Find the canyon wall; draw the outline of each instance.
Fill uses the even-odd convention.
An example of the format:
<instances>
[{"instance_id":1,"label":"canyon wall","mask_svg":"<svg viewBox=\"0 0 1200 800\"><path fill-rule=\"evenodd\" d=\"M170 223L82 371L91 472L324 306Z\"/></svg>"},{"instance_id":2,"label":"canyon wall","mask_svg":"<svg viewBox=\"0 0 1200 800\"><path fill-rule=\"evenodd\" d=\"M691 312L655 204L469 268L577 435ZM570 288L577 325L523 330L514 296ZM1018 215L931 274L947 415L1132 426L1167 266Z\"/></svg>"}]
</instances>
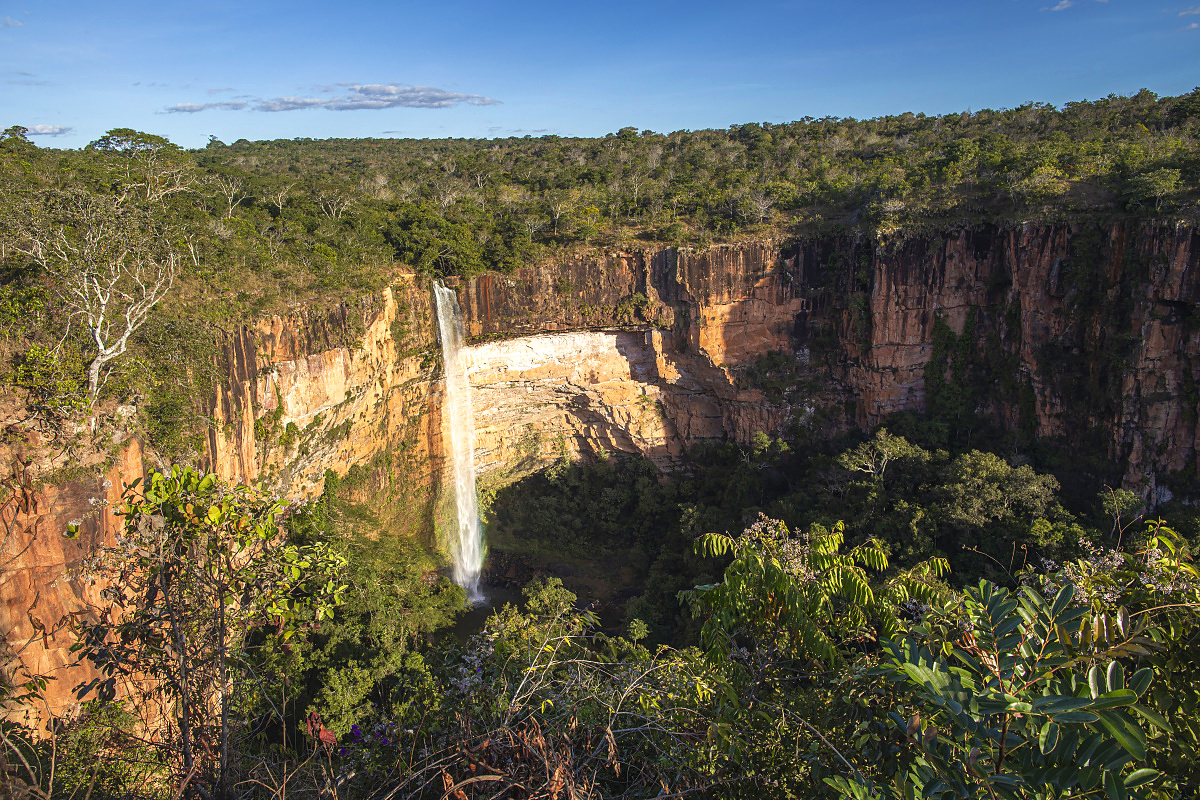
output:
<instances>
[{"instance_id":1,"label":"canyon wall","mask_svg":"<svg viewBox=\"0 0 1200 800\"><path fill-rule=\"evenodd\" d=\"M867 429L901 410L983 415L1001 427L1064 450L1155 500L1182 492L1196 497L1200 350L1200 237L1189 227L1118 225L987 227L892 242L854 234L781 245L771 243L613 254L454 281L471 341L469 374L475 396L479 467L485 483L509 481L559 458L613 452L644 455L666 468L698 440L726 436L739 441L806 428L817 437L858 425ZM355 474L358 497L378 508L393 535L430 535L441 465L440 368L428 281L401 273L387 290L357 301L256 321L228 335L220 362L226 374L207 408L213 422L201 463L231 481L262 480L298 504L320 495L326 471ZM74 576L91 549L118 530L110 511L121 486L144 472L141 445L117 432L104 475L65 480L38 489L20 477L20 509L5 541L0 584L0 625L31 669L61 672L55 703L70 702L66 632L41 634L85 609L89 590ZM9 461L36 447L37 431L30 431ZM81 521L79 540L65 541L60 535L71 520Z\"/></svg>"},{"instance_id":2,"label":"canyon wall","mask_svg":"<svg viewBox=\"0 0 1200 800\"><path fill-rule=\"evenodd\" d=\"M428 537L440 464L439 372L427 286L408 273L377 295L323 309L301 309L291 316L266 318L232 332L224 342L219 365L225 374L205 410L212 421L199 465L232 482L262 481L296 505L321 495L327 469L341 476L355 470L358 499L369 500L388 529L383 535ZM49 710L58 714L74 703L74 686L96 675L88 668L72 664L70 622L88 618L103 588L87 577L86 562L101 544L113 544L122 522L114 513L125 485L143 476L147 467L164 467L159 458L118 427L114 436L104 427L89 457L100 465L75 478L37 485L27 464L54 445L34 426L8 437L5 463L17 465L0 478L0 522L4 522L0 554L0 630L17 659L16 676L43 675L53 678L44 694ZM78 525L78 538L63 537L71 523ZM117 409L116 418L128 417L132 410Z\"/></svg>"},{"instance_id":3,"label":"canyon wall","mask_svg":"<svg viewBox=\"0 0 1200 800\"><path fill-rule=\"evenodd\" d=\"M404 504L422 509L411 520L416 527L431 499L430 491L441 454L439 365L428 285L411 274L403 274L379 294L321 311L302 311L291 317L271 317L236 331L224 346L223 363L228 377L218 385L208 411L213 421L201 465L234 482L261 481L294 503L313 499L321 495L327 469L343 477L352 468L371 473L363 477L372 491L403 477L403 490L415 493ZM389 463L389 469L377 469L380 458Z\"/></svg>"},{"instance_id":4,"label":"canyon wall","mask_svg":"<svg viewBox=\"0 0 1200 800\"><path fill-rule=\"evenodd\" d=\"M470 333L479 340L574 330L651 330L647 345L624 348L635 366L653 355L667 435L677 438L675 445L617 446L624 450L671 455L695 439L722 434L743 441L758 431L774 434L796 425L818 426L817 436L852 426L870 428L898 411L979 415L1045 444L1089 458L1087 468L1155 500L1167 499L1174 490L1196 492L1197 421L1200 399L1196 386L1200 339L1200 236L1191 227L1118 223L1007 228L985 227L887 242L856 233L789 244L716 247L702 253L672 250L614 255L519 270L513 275L480 277L457 285Z\"/></svg>"},{"instance_id":5,"label":"canyon wall","mask_svg":"<svg viewBox=\"0 0 1200 800\"><path fill-rule=\"evenodd\" d=\"M1187 226L1118 225L1036 226L1000 230L987 227L889 246L867 240L805 243L795 252L795 282L813 303L800 335L825 340L827 387L838 387L853 402L856 423L868 428L896 411L915 410L947 414L966 401L963 411L990 417L1002 428L1022 431L1043 444L1073 454L1077 468L1101 473L1156 501L1170 498L1169 483L1183 492L1195 486L1198 402L1195 380L1200 352L1200 235Z\"/></svg>"},{"instance_id":6,"label":"canyon wall","mask_svg":"<svg viewBox=\"0 0 1200 800\"><path fill-rule=\"evenodd\" d=\"M487 275L456 283L469 335L476 341L471 378L480 406L479 434L486 454L479 467L486 472L501 464L545 465L562 447L543 448L535 459L526 453L532 440L564 443L568 453L622 452L649 457L664 468L678 461L688 446L700 440L728 436L743 443L759 432L779 434L802 408L774 401L739 377L739 370L767 352L795 350L795 316L808 306L806 298L795 290L778 246L753 244L694 253L674 250L615 255L523 269L506 276ZM521 448L497 437L518 427L526 435ZM559 331L589 331L568 336Z\"/></svg>"}]
</instances>

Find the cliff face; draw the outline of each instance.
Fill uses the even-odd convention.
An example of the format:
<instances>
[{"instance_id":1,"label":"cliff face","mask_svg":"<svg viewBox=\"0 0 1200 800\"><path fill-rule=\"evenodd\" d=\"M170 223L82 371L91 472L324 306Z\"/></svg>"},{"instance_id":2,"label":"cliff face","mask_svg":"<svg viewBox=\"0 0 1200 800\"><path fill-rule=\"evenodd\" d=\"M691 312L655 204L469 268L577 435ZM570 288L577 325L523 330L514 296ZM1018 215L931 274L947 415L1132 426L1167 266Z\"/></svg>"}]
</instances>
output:
<instances>
[{"instance_id":1,"label":"cliff face","mask_svg":"<svg viewBox=\"0 0 1200 800\"><path fill-rule=\"evenodd\" d=\"M361 304L262 320L235 332L224 345L222 364L227 374L208 406L213 423L202 465L232 482L261 480L296 504L320 495L327 469L344 476L350 469L358 470L361 499L372 501L392 535L412 536L427 533L433 511L441 445L437 360L434 356L429 294L413 276L401 276L389 289ZM142 476L155 457L144 458L138 439L129 439L105 474L37 488L21 469L0 485L13 499L0 521L12 519L0 548L0 628L26 673L54 676L45 693L48 707L57 714L72 704L74 686L96 675L89 669L71 664L69 624L73 616L86 620L103 587L81 578L80 567L102 542L112 544L122 522L113 513L125 485ZM79 522L80 537L70 540L62 536L71 522ZM10 454L10 459L38 449L35 441Z\"/></svg>"},{"instance_id":2,"label":"cliff face","mask_svg":"<svg viewBox=\"0 0 1200 800\"><path fill-rule=\"evenodd\" d=\"M59 711L72 701L74 687L92 673L72 666L75 656L68 650L75 640L69 629L73 617L86 617L88 607L102 588L77 575L82 562L103 542L111 543L122 522L112 511L120 500L124 485L143 476L142 450L135 438L122 447L115 462L100 476L71 480L37 489L27 469L16 462L0 478L0 604L0 629L6 636L0 647L8 646L23 666L12 674L21 682L36 674L53 678L45 694L52 708ZM68 524L78 524L78 537L69 539L62 536Z\"/></svg>"},{"instance_id":3,"label":"cliff face","mask_svg":"<svg viewBox=\"0 0 1200 800\"><path fill-rule=\"evenodd\" d=\"M1200 355L1200 236L1188 228L1110 226L986 228L891 244L863 237L714 248L704 253L667 250L546 265L456 283L471 346L469 374L475 397L479 468L487 480L506 481L568 454L640 453L668 467L696 440L725 436L741 441L792 426L868 427L904 409L991 415L996 423L1117 465L1125 485L1161 499L1174 487L1195 486ZM213 425L203 463L229 480L264 480L295 502L319 495L326 470L358 472L361 498L391 511L383 515L396 535L429 533L441 468L440 367L429 285L403 275L387 291L359 303L260 321L233 333L223 347L227 376L210 403ZM13 644L37 640L23 655L38 670L65 665L65 632L40 639L39 630L84 609L89 591L69 577L94 544L115 532L117 522L102 502L143 472L141 450L133 440L103 477L28 490L4 554L18 556L0 575L0 622ZM84 520L80 539L69 543L59 535L71 519ZM65 705L75 680L63 678L55 701Z\"/></svg>"},{"instance_id":4,"label":"cliff face","mask_svg":"<svg viewBox=\"0 0 1200 800\"><path fill-rule=\"evenodd\" d=\"M1088 456L1093 469L1106 462L1114 480L1161 501L1171 494L1164 484L1189 485L1196 473L1200 315L1200 235L1187 226L1117 225L986 227L891 244L861 236L811 241L783 248L765 245L714 248L702 254L671 251L631 254L524 269L511 276L484 276L458 286L470 334L478 337L528 335L584 328L650 328L664 418L663 436L675 444L616 448L671 455L693 439L722 434L744 440L757 431L778 432L788 423L813 424L813 410L826 425L872 427L899 410L984 414L1005 427ZM772 381L771 369L790 390L765 394L755 387Z\"/></svg>"},{"instance_id":5,"label":"cliff face","mask_svg":"<svg viewBox=\"0 0 1200 800\"><path fill-rule=\"evenodd\" d=\"M321 313L269 318L237 332L223 348L229 378L218 388L210 409L215 424L210 431L205 466L232 481L263 481L294 502L319 497L327 469L343 476L353 467L372 470L369 482L377 488L399 477L418 494L427 495L440 453L440 398L431 303L427 289L410 274L356 308L341 305ZM393 464L391 476L375 469L373 465L384 455Z\"/></svg>"},{"instance_id":6,"label":"cliff face","mask_svg":"<svg viewBox=\"0 0 1200 800\"><path fill-rule=\"evenodd\" d=\"M1026 227L1013 230L982 229L886 248L871 242L813 243L797 249L795 281L813 301L813 311L799 329L802 337L827 338L827 386L854 400L855 420L866 428L901 410L950 410L944 387L951 384L972 406L964 410L992 416L1001 427L1024 430L1038 438L1112 465L1124 485L1162 500L1168 496L1163 481L1195 474L1197 403L1195 385L1200 339L1199 237L1190 227Z\"/></svg>"},{"instance_id":7,"label":"cliff face","mask_svg":"<svg viewBox=\"0 0 1200 800\"><path fill-rule=\"evenodd\" d=\"M664 465L681 455L688 443L727 435L744 442L758 432L778 433L793 410L786 404L769 402L763 392L739 379L739 369L770 351L793 351L796 316L808 302L792 285L792 277L777 246L753 245L737 248L718 248L699 254L670 250L644 254L627 254L523 269L510 276L484 276L457 285L468 334L486 342L492 337L518 335L532 338L499 346L487 342L476 347L475 364L489 363L471 380L487 386L479 394L496 398L492 405L524 406L521 419L555 405L541 397L522 396L521 354L545 348L548 357L558 364L557 374L573 376L559 393L560 400L578 388L603 384L622 398L606 401L584 391L573 407L593 410L570 418L581 420L595 414L595 409L624 409L607 415L602 427L551 426L568 437L573 452L603 449L642 454ZM655 407L661 421L651 424L646 414L630 412L630 403ZM591 338L569 339L544 334L579 329L593 330ZM537 381L556 370L547 366L537 366ZM576 368L569 351L576 346L582 360ZM649 426L656 432L646 439L641 432ZM512 383L505 393L495 383Z\"/></svg>"}]
</instances>

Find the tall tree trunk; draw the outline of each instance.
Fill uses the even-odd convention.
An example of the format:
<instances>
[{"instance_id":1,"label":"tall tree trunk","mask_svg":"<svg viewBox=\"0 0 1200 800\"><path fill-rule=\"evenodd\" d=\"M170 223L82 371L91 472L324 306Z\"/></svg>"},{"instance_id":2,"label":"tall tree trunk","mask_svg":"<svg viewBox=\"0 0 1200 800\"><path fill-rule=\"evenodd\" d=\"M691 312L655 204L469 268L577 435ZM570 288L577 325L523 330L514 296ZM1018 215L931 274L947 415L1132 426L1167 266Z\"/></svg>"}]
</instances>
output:
<instances>
[{"instance_id":1,"label":"tall tree trunk","mask_svg":"<svg viewBox=\"0 0 1200 800\"><path fill-rule=\"evenodd\" d=\"M225 598L225 586L220 583L219 588L218 656L219 677L221 696L221 750L217 790L218 796L224 800L228 797L227 776L229 753L229 689L227 681Z\"/></svg>"}]
</instances>

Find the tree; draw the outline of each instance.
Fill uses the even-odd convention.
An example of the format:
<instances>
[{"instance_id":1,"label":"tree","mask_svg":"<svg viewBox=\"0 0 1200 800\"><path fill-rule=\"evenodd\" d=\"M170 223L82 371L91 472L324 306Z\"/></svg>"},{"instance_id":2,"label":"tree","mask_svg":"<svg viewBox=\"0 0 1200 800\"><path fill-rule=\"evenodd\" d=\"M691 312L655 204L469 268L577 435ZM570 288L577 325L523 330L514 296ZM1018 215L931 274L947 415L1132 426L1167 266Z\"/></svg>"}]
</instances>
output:
<instances>
[{"instance_id":1,"label":"tree","mask_svg":"<svg viewBox=\"0 0 1200 800\"><path fill-rule=\"evenodd\" d=\"M324 187L317 190L315 194L318 205L324 214L331 219L340 220L347 210L352 207L353 201L351 197L336 187Z\"/></svg>"},{"instance_id":2,"label":"tree","mask_svg":"<svg viewBox=\"0 0 1200 800\"><path fill-rule=\"evenodd\" d=\"M896 459L911 457L928 459L928 453L917 446L910 443L904 438L890 434L885 428L880 428L871 440L839 455L837 459L838 464L847 470L864 472L871 475L877 481L882 481L888 465Z\"/></svg>"},{"instance_id":3,"label":"tree","mask_svg":"<svg viewBox=\"0 0 1200 800\"><path fill-rule=\"evenodd\" d=\"M949 570L945 559L932 559L879 586L872 586L866 569L882 572L888 567L887 555L875 539L843 553L844 527L840 522L831 531L815 525L808 534L794 539L782 522L762 516L737 539L719 534L707 534L696 540L696 551L708 556L734 555L732 563L726 568L721 583L685 594L697 612L706 618L700 637L711 657L717 657L738 637L746 637L751 641L805 659L831 664L840 660L835 633L857 633L876 626L887 637L899 631L895 605L911 598L929 600L940 592L931 582Z\"/></svg>"},{"instance_id":4,"label":"tree","mask_svg":"<svg viewBox=\"0 0 1200 800\"><path fill-rule=\"evenodd\" d=\"M759 188L752 191L746 200L750 210L760 224L768 218L771 210L774 205L774 199L764 190Z\"/></svg>"},{"instance_id":5,"label":"tree","mask_svg":"<svg viewBox=\"0 0 1200 800\"><path fill-rule=\"evenodd\" d=\"M1058 481L1051 475L1036 473L1028 464L1014 467L997 455L978 451L971 451L956 458L949 466L945 474L946 483L941 492L945 505L945 514L953 524L966 529L981 527L993 521L1003 521L1016 516L1031 519L1045 514L1058 488Z\"/></svg>"},{"instance_id":6,"label":"tree","mask_svg":"<svg viewBox=\"0 0 1200 800\"><path fill-rule=\"evenodd\" d=\"M1119 544L1121 535L1127 527L1140 518L1144 503L1142 499L1127 489L1114 489L1106 485L1104 490L1100 492L1099 497L1103 513L1113 521L1111 535ZM1133 512L1139 512L1136 516Z\"/></svg>"},{"instance_id":7,"label":"tree","mask_svg":"<svg viewBox=\"0 0 1200 800\"><path fill-rule=\"evenodd\" d=\"M556 237L559 232L559 223L561 218L570 214L578 204L578 192L562 190L555 190L546 193L544 197L545 203L553 222L553 233Z\"/></svg>"},{"instance_id":8,"label":"tree","mask_svg":"<svg viewBox=\"0 0 1200 800\"><path fill-rule=\"evenodd\" d=\"M104 675L78 688L80 698L94 691L103 701L117 698L119 682L140 700L170 699L178 737L179 795L199 774L211 778L221 796L226 792L232 732L231 707L255 679L249 654L254 641L288 640L304 623L331 618L346 589L337 578L346 561L323 543L299 546L288 542L276 524L281 504L248 487L223 487L215 477L189 469L173 468L169 474L151 472L140 494L136 483L126 489L119 513L124 517L123 533L115 546L104 547L94 560L88 577L107 582L101 596L107 604L95 609L94 621L81 626L73 649Z\"/></svg>"},{"instance_id":9,"label":"tree","mask_svg":"<svg viewBox=\"0 0 1200 800\"><path fill-rule=\"evenodd\" d=\"M94 405L108 374L107 366L126 352L131 336L143 325L151 309L161 301L173 287L178 268L178 256L168 230L146 208L128 201L128 195L100 195L80 189L70 189L48 196L40 206L16 213L8 220L14 248L42 267L52 280L56 294L72 320L81 319L96 350L87 369L89 406Z\"/></svg>"},{"instance_id":10,"label":"tree","mask_svg":"<svg viewBox=\"0 0 1200 800\"><path fill-rule=\"evenodd\" d=\"M246 189L245 180L239 176L227 174L220 174L212 177L209 182L226 202L227 208L225 219L231 218L234 209L250 195Z\"/></svg>"},{"instance_id":11,"label":"tree","mask_svg":"<svg viewBox=\"0 0 1200 800\"><path fill-rule=\"evenodd\" d=\"M23 153L36 152L37 148L28 138L28 128L18 125L14 125L0 132L0 154L9 153Z\"/></svg>"},{"instance_id":12,"label":"tree","mask_svg":"<svg viewBox=\"0 0 1200 800\"><path fill-rule=\"evenodd\" d=\"M1028 586L1016 594L985 581L948 606L931 613L913 640L886 642L884 672L911 693L909 704L888 712L898 732L908 744L910 763L871 788L863 779L832 778L827 781L845 796L896 798L1057 798L1088 796L1102 790L1108 798L1141 798L1159 772L1139 765L1147 756L1146 722L1165 727L1159 715L1138 703L1153 681L1153 671L1145 666L1126 677L1120 658L1149 654L1148 625L1125 614L1112 626L1095 624L1087 606L1075 605L1073 587L1067 585L1049 599Z\"/></svg>"},{"instance_id":13,"label":"tree","mask_svg":"<svg viewBox=\"0 0 1200 800\"><path fill-rule=\"evenodd\" d=\"M88 149L117 157L110 164L116 167L122 179L119 189L126 196L136 196L149 202L161 202L169 196L190 190L196 181L189 157L179 147L163 137L128 129L112 129L99 139L89 144Z\"/></svg>"},{"instance_id":14,"label":"tree","mask_svg":"<svg viewBox=\"0 0 1200 800\"><path fill-rule=\"evenodd\" d=\"M662 646L653 652L627 639L604 635L593 612L575 609L575 597L555 577L527 586L525 612L507 604L490 617L485 630L467 640L460 659L447 665L442 708L431 706L410 732L416 738L389 759L397 768L394 781L362 776L366 791L396 797L467 797L610 798L706 796L723 783L759 783L757 776L723 774L718 769L729 762L714 737L718 724L711 711L721 687L694 650L678 652Z\"/></svg>"},{"instance_id":15,"label":"tree","mask_svg":"<svg viewBox=\"0 0 1200 800\"><path fill-rule=\"evenodd\" d=\"M1156 210L1161 210L1164 197L1169 195L1176 191L1181 181L1181 169L1161 168L1134 176L1129 183L1130 194L1136 201L1143 201L1154 200Z\"/></svg>"},{"instance_id":16,"label":"tree","mask_svg":"<svg viewBox=\"0 0 1200 800\"><path fill-rule=\"evenodd\" d=\"M279 184L271 188L266 197L277 209L277 215L281 214L291 191L296 184L294 182Z\"/></svg>"}]
</instances>

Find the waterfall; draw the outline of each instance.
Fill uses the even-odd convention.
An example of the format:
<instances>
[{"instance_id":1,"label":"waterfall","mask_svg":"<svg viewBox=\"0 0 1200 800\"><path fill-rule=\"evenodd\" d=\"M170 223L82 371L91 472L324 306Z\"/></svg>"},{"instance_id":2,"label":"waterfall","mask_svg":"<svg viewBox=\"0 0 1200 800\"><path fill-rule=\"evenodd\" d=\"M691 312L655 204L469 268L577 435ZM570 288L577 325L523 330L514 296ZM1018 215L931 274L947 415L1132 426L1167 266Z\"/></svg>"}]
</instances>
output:
<instances>
[{"instance_id":1,"label":"waterfall","mask_svg":"<svg viewBox=\"0 0 1200 800\"><path fill-rule=\"evenodd\" d=\"M479 515L474 467L475 433L470 387L467 377L463 351L464 327L462 316L455 291L435 282L434 288L437 318L442 350L446 388L443 414L449 435L449 449L453 470L454 491L457 522L457 538L451 537L454 581L465 589L471 602L478 603L484 599L479 585L484 555L484 530Z\"/></svg>"}]
</instances>

